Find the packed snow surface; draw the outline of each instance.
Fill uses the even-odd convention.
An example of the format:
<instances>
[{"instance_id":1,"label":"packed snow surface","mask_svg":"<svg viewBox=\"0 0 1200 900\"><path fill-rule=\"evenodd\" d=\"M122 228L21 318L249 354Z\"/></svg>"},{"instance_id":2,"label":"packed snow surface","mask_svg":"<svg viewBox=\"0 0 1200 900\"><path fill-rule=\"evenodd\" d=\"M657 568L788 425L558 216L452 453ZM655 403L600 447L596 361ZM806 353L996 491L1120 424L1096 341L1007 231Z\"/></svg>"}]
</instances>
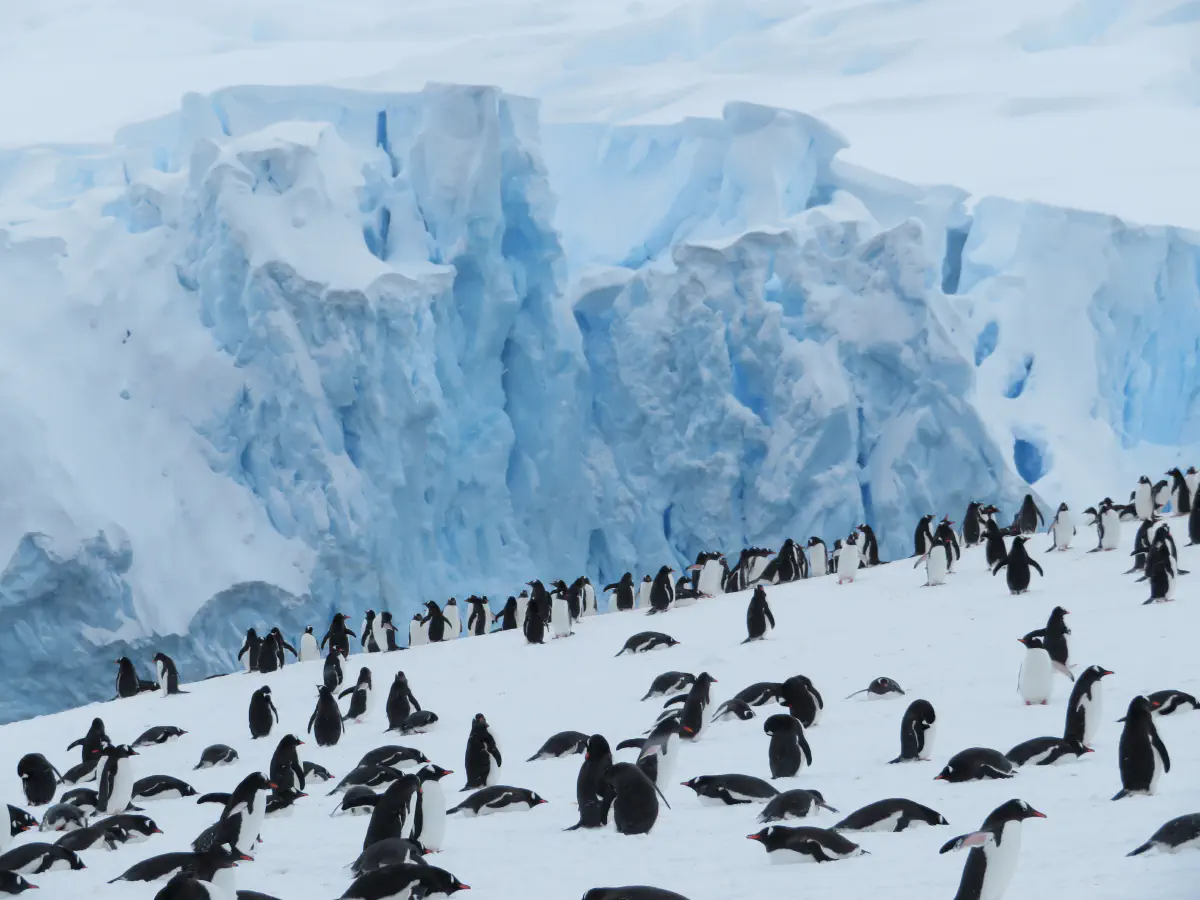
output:
<instances>
[{"instance_id":1,"label":"packed snow surface","mask_svg":"<svg viewBox=\"0 0 1200 900\"><path fill-rule=\"evenodd\" d=\"M1049 538L1040 534L1028 545L1046 571L1026 595L1011 597L1002 577L987 574L982 548L969 549L945 587L924 588L925 572L904 561L860 572L854 584L839 586L831 576L768 589L778 627L765 641L741 645L748 594L726 595L653 617L636 610L581 620L573 636L532 647L514 632L349 659L347 672L370 666L377 692L374 711L330 749L305 743L300 758L319 762L340 779L366 751L389 742L411 745L454 773L443 781L450 806L461 800L463 750L473 714L485 714L504 754L498 782L534 790L550 802L530 811L448 821L444 851L428 858L471 886L470 898L579 897L590 887L649 883L695 899L735 896L883 897L903 900L953 896L966 854L937 854L943 841L975 829L997 804L1019 796L1048 817L1026 822L1018 868L1007 897L1040 900L1085 895L1093 900L1189 900L1200 872L1200 852L1125 857L1164 821L1200 808L1197 754L1200 714L1186 713L1156 720L1173 762L1154 796L1110 801L1120 785L1117 766L1118 718L1135 694L1168 688L1200 693L1193 661L1198 619L1189 575L1182 578L1179 602L1143 607L1148 590L1128 575L1131 527L1119 552L1086 554L1094 535L1081 533L1069 552L1044 554ZM949 819L949 827L848 835L871 854L821 866L771 866L761 846L747 840L761 806L704 807L680 782L696 775L738 773L768 778L766 717L782 708L764 705L753 720L708 723L697 741L683 746L657 822L647 836L625 837L612 830L563 832L576 821L574 783L582 756L525 763L550 735L565 729L604 733L612 746L651 727L663 700L639 701L656 675L670 669L714 676L713 706L754 682L807 674L825 697L824 715L807 733L815 762L797 778L774 782L779 789L816 788L844 815L872 801L902 796L932 807ZM0 778L7 800L24 806L14 768L21 754L40 750L62 770L78 756L63 749L100 715L114 740L131 741L149 726L171 724L189 731L179 741L145 748L134 760L137 775L174 774L201 791L229 791L246 774L266 767L277 740L288 730L304 736L322 663L292 664L269 676L239 673L185 686L186 696L147 694L8 725L0 733ZM1071 659L1080 671L1096 663L1116 672L1102 682L1104 713L1092 754L1055 766L1022 768L1012 780L948 784L933 779L953 753L975 745L1006 750L1034 736L1061 734L1069 682L1059 674L1048 706L1025 707L1016 692L1023 650L1015 638L1042 625L1055 604L1069 609ZM340 798L324 796L333 784L312 783L289 817L266 819L256 860L236 868L237 885L288 900L329 900L345 892L368 819L328 817ZM51 895L150 899L160 885L104 884L144 856L183 849L220 811L190 798L140 802L165 833L141 844L83 852L87 870L30 877ZM420 703L440 716L432 732L405 738L385 733L383 700L395 670L403 668ZM895 765L901 714L918 697L935 705L938 729L930 762ZM250 741L246 713L251 692L268 682L282 721L266 739ZM671 649L613 658L628 636L648 628L665 631L681 642ZM898 680L906 696L883 700L843 699L881 675ZM232 766L192 771L205 745L226 742L241 754ZM1200 570L1200 552L1180 546L1180 565ZM823 811L805 823L829 828L840 816ZM47 837L31 832L17 842Z\"/></svg>"}]
</instances>

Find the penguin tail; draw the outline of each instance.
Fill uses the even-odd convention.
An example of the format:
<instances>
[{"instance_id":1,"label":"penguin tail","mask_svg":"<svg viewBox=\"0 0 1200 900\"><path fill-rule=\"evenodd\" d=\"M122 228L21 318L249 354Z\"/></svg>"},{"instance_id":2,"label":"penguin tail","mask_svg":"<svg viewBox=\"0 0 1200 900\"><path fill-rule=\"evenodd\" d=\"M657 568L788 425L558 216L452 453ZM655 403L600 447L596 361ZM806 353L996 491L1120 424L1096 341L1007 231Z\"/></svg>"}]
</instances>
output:
<instances>
[{"instance_id":1,"label":"penguin tail","mask_svg":"<svg viewBox=\"0 0 1200 900\"><path fill-rule=\"evenodd\" d=\"M846 697L847 700L859 694L867 692L867 689L861 689L863 690L856 691Z\"/></svg>"},{"instance_id":2,"label":"penguin tail","mask_svg":"<svg viewBox=\"0 0 1200 900\"><path fill-rule=\"evenodd\" d=\"M1122 789L1110 799L1113 801L1119 800L1129 796L1131 796L1131 792L1124 789Z\"/></svg>"},{"instance_id":3,"label":"penguin tail","mask_svg":"<svg viewBox=\"0 0 1200 900\"><path fill-rule=\"evenodd\" d=\"M1153 848L1154 845L1152 841L1148 841L1127 854L1128 857L1140 855Z\"/></svg>"}]
</instances>

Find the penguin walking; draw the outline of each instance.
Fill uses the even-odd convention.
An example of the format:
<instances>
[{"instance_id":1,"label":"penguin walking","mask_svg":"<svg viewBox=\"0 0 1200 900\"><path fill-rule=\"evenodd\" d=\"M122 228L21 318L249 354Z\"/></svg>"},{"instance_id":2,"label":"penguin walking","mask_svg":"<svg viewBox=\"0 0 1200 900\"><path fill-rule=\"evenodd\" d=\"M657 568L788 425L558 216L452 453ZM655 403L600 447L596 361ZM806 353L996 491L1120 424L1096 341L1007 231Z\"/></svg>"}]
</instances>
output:
<instances>
[{"instance_id":1,"label":"penguin walking","mask_svg":"<svg viewBox=\"0 0 1200 900\"><path fill-rule=\"evenodd\" d=\"M986 817L979 831L957 837L943 845L939 852L944 853L970 847L955 900L1000 900L1007 889L1015 872L1020 850L1022 823L1031 818L1046 818L1043 814L1034 809L1024 801L1013 798L995 809Z\"/></svg>"},{"instance_id":2,"label":"penguin walking","mask_svg":"<svg viewBox=\"0 0 1200 900\"><path fill-rule=\"evenodd\" d=\"M597 828L604 824L601 817L606 791L606 777L612 765L612 754L608 741L603 735L594 734L589 737L581 767L576 780L577 805L579 810L579 821L566 830L588 829Z\"/></svg>"},{"instance_id":3,"label":"penguin walking","mask_svg":"<svg viewBox=\"0 0 1200 900\"><path fill-rule=\"evenodd\" d=\"M305 773L296 748L305 743L289 732L279 741L270 761L269 772L270 781L275 784L277 790L303 791L306 785Z\"/></svg>"},{"instance_id":4,"label":"penguin walking","mask_svg":"<svg viewBox=\"0 0 1200 900\"><path fill-rule=\"evenodd\" d=\"M904 762L927 761L932 758L932 747L936 731L936 714L932 704L922 698L911 702L902 718L900 734L901 751L898 757L889 762L893 764Z\"/></svg>"},{"instance_id":5,"label":"penguin walking","mask_svg":"<svg viewBox=\"0 0 1200 900\"><path fill-rule=\"evenodd\" d=\"M915 569L923 560L926 564L927 580L924 586L939 586L944 584L950 569L953 550L946 540L935 540L927 554L923 557L919 557L914 565Z\"/></svg>"},{"instance_id":6,"label":"penguin walking","mask_svg":"<svg viewBox=\"0 0 1200 900\"><path fill-rule=\"evenodd\" d=\"M452 596L447 602L442 612L446 623L446 628L444 636L444 640L452 640L456 639L460 636L462 629L460 616L456 598Z\"/></svg>"},{"instance_id":7,"label":"penguin walking","mask_svg":"<svg viewBox=\"0 0 1200 900\"><path fill-rule=\"evenodd\" d=\"M1170 772L1170 757L1154 723L1150 703L1145 696L1136 696L1131 700L1126 714L1120 721L1125 722L1119 745L1119 768L1123 788L1111 799L1116 800L1137 794L1153 795L1162 774Z\"/></svg>"},{"instance_id":8,"label":"penguin walking","mask_svg":"<svg viewBox=\"0 0 1200 900\"><path fill-rule=\"evenodd\" d=\"M301 637L300 643L299 660L302 662L309 662L320 659L320 650L311 625L305 627L305 630Z\"/></svg>"},{"instance_id":9,"label":"penguin walking","mask_svg":"<svg viewBox=\"0 0 1200 900\"><path fill-rule=\"evenodd\" d=\"M428 633L426 623L423 617L418 613L413 616L410 622L409 637L409 646L414 647L424 645L428 643Z\"/></svg>"},{"instance_id":10,"label":"penguin walking","mask_svg":"<svg viewBox=\"0 0 1200 900\"><path fill-rule=\"evenodd\" d=\"M766 591L762 585L757 585L747 607L746 619L748 635L743 644L763 639L766 635L769 628L774 629L776 625L772 612L769 606Z\"/></svg>"},{"instance_id":11,"label":"penguin walking","mask_svg":"<svg viewBox=\"0 0 1200 900\"><path fill-rule=\"evenodd\" d=\"M1026 706L1035 704L1046 705L1052 693L1053 683L1053 671L1050 655L1046 650L1042 638L1031 632L1018 640L1027 648L1020 670L1018 684L1018 690Z\"/></svg>"},{"instance_id":12,"label":"penguin walking","mask_svg":"<svg viewBox=\"0 0 1200 900\"><path fill-rule=\"evenodd\" d=\"M97 811L113 815L124 813L131 802L134 782L133 765L130 761L131 757L139 755L130 745L109 745L100 752L104 760L99 779L98 800Z\"/></svg>"},{"instance_id":13,"label":"penguin walking","mask_svg":"<svg viewBox=\"0 0 1200 900\"><path fill-rule=\"evenodd\" d=\"M157 652L153 658L156 667L156 671L162 696L189 693L180 690L178 673L176 665L173 659L162 652Z\"/></svg>"},{"instance_id":14,"label":"penguin walking","mask_svg":"<svg viewBox=\"0 0 1200 900\"><path fill-rule=\"evenodd\" d=\"M385 709L388 721L388 730L399 730L413 711L420 711L421 707L412 691L404 671L397 671L389 691Z\"/></svg>"},{"instance_id":15,"label":"penguin walking","mask_svg":"<svg viewBox=\"0 0 1200 900\"><path fill-rule=\"evenodd\" d=\"M350 630L346 625L346 616L339 612L333 616L328 630L320 643L320 648L324 649L327 643L344 657L349 657L349 637L357 637L356 633Z\"/></svg>"},{"instance_id":16,"label":"penguin walking","mask_svg":"<svg viewBox=\"0 0 1200 900\"><path fill-rule=\"evenodd\" d=\"M954 573L955 564L961 557L961 549L957 535L953 528L954 522L949 520L948 516L944 516L934 532L934 543L940 542L946 544L949 550L948 557L949 563L947 572Z\"/></svg>"},{"instance_id":17,"label":"penguin walking","mask_svg":"<svg viewBox=\"0 0 1200 900\"><path fill-rule=\"evenodd\" d=\"M254 628L248 628L242 648L238 655L238 659L243 662L245 672L258 670L258 659L262 641Z\"/></svg>"},{"instance_id":18,"label":"penguin walking","mask_svg":"<svg viewBox=\"0 0 1200 900\"><path fill-rule=\"evenodd\" d=\"M999 563L1005 560L1007 556L1007 551L1003 535L994 519L988 519L985 524L985 559L989 569L993 568Z\"/></svg>"},{"instance_id":19,"label":"penguin walking","mask_svg":"<svg viewBox=\"0 0 1200 900\"><path fill-rule=\"evenodd\" d=\"M854 583L859 568L861 560L856 533L851 533L846 539L839 551L835 554L836 560L836 570L838 575L837 584Z\"/></svg>"},{"instance_id":20,"label":"penguin walking","mask_svg":"<svg viewBox=\"0 0 1200 900\"><path fill-rule=\"evenodd\" d=\"M483 714L479 713L474 716L466 745L465 758L465 770L467 778L463 791L472 790L496 784L500 767L502 766L502 757L496 741Z\"/></svg>"},{"instance_id":21,"label":"penguin walking","mask_svg":"<svg viewBox=\"0 0 1200 900\"><path fill-rule=\"evenodd\" d=\"M492 616L486 600L473 594L467 599L472 611L468 615L467 628L467 635L480 636L487 634L492 624Z\"/></svg>"},{"instance_id":22,"label":"penguin walking","mask_svg":"<svg viewBox=\"0 0 1200 900\"><path fill-rule=\"evenodd\" d=\"M607 790L600 814L602 821L606 822L610 811L613 815L615 827L619 834L628 835L646 834L650 832L657 820L659 809L658 800L660 796L669 809L670 807L658 786L638 766L628 763L618 763L610 767L606 776Z\"/></svg>"},{"instance_id":23,"label":"penguin walking","mask_svg":"<svg viewBox=\"0 0 1200 900\"><path fill-rule=\"evenodd\" d=\"M447 813L447 803L440 779L454 772L433 764L426 764L416 773L421 785L417 798L414 827L411 834L412 840L417 841L428 851L437 852L443 848Z\"/></svg>"},{"instance_id":24,"label":"penguin walking","mask_svg":"<svg viewBox=\"0 0 1200 900\"><path fill-rule=\"evenodd\" d=\"M1044 577L1044 573L1039 563L1030 557L1025 548L1025 537L1018 536L1013 538L1007 557L993 567L992 574L996 575L1002 568L1006 568L1006 579L1010 592L1015 595L1027 592L1031 578L1030 568L1036 569L1040 575Z\"/></svg>"},{"instance_id":25,"label":"penguin walking","mask_svg":"<svg viewBox=\"0 0 1200 900\"><path fill-rule=\"evenodd\" d=\"M825 543L818 537L812 536L807 543L807 548L810 577L822 577L829 573L828 551Z\"/></svg>"},{"instance_id":26,"label":"penguin walking","mask_svg":"<svg viewBox=\"0 0 1200 900\"><path fill-rule=\"evenodd\" d=\"M619 611L627 611L635 608L635 589L631 573L626 572L619 581L605 586L603 592L613 594L610 605L615 602L615 608Z\"/></svg>"},{"instance_id":27,"label":"penguin walking","mask_svg":"<svg viewBox=\"0 0 1200 900\"><path fill-rule=\"evenodd\" d=\"M1076 533L1074 521L1067 503L1061 502L1055 516L1051 522L1049 529L1052 539L1052 544L1047 552L1068 550Z\"/></svg>"},{"instance_id":28,"label":"penguin walking","mask_svg":"<svg viewBox=\"0 0 1200 900\"><path fill-rule=\"evenodd\" d=\"M426 627L427 639L429 643L438 643L445 640L451 623L437 603L431 600L425 603L427 612L423 619L423 623Z\"/></svg>"},{"instance_id":29,"label":"penguin walking","mask_svg":"<svg viewBox=\"0 0 1200 900\"><path fill-rule=\"evenodd\" d=\"M313 735L318 746L333 746L339 742L344 731L344 725L337 701L329 687L323 685L318 688L318 697L316 705L308 723L307 732Z\"/></svg>"},{"instance_id":30,"label":"penguin walking","mask_svg":"<svg viewBox=\"0 0 1200 900\"><path fill-rule=\"evenodd\" d=\"M268 736L274 726L279 720L278 712L273 703L270 687L265 685L254 692L251 697L248 712L249 724L252 740Z\"/></svg>"},{"instance_id":31,"label":"penguin walking","mask_svg":"<svg viewBox=\"0 0 1200 900\"><path fill-rule=\"evenodd\" d=\"M877 539L871 526L865 523L857 526L857 530L862 533L861 557L865 566L872 567L880 565L880 560Z\"/></svg>"},{"instance_id":32,"label":"penguin walking","mask_svg":"<svg viewBox=\"0 0 1200 900\"><path fill-rule=\"evenodd\" d=\"M347 713L342 718L343 722L350 719L360 722L369 712L373 690L371 670L364 666L360 670L357 682L354 686L342 691L339 695L339 700L349 695L351 699Z\"/></svg>"},{"instance_id":33,"label":"penguin walking","mask_svg":"<svg viewBox=\"0 0 1200 900\"><path fill-rule=\"evenodd\" d=\"M790 714L775 714L767 718L764 724L764 732L771 736L768 752L768 759L772 779L796 776L804 765L812 766L812 753L800 721Z\"/></svg>"},{"instance_id":34,"label":"penguin walking","mask_svg":"<svg viewBox=\"0 0 1200 900\"><path fill-rule=\"evenodd\" d=\"M117 697L125 699L135 696L141 691L141 683L133 664L127 657L122 657L115 661L118 667L115 685Z\"/></svg>"},{"instance_id":35,"label":"penguin walking","mask_svg":"<svg viewBox=\"0 0 1200 900\"><path fill-rule=\"evenodd\" d=\"M1026 494L1016 518L1017 533L1022 536L1028 536L1036 533L1039 523L1044 524L1044 518L1031 494Z\"/></svg>"},{"instance_id":36,"label":"penguin walking","mask_svg":"<svg viewBox=\"0 0 1200 900\"><path fill-rule=\"evenodd\" d=\"M914 556L923 557L928 553L934 541L931 525L934 518L934 514L927 514L919 519L914 534Z\"/></svg>"}]
</instances>

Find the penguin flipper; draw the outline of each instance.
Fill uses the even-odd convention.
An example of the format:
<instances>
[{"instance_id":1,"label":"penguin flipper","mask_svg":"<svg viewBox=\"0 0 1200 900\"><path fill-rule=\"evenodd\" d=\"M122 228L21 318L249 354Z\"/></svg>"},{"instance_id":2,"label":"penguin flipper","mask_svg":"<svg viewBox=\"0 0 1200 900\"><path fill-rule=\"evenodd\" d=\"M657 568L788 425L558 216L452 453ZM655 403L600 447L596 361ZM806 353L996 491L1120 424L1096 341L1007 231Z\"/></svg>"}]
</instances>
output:
<instances>
[{"instance_id":1,"label":"penguin flipper","mask_svg":"<svg viewBox=\"0 0 1200 900\"><path fill-rule=\"evenodd\" d=\"M958 836L945 843L939 850L939 854L944 854L948 852L955 851L968 847L979 847L984 845L994 839L990 832L974 832Z\"/></svg>"},{"instance_id":2,"label":"penguin flipper","mask_svg":"<svg viewBox=\"0 0 1200 900\"><path fill-rule=\"evenodd\" d=\"M1148 841L1127 854L1128 857L1136 856L1146 852L1154 847L1154 841Z\"/></svg>"},{"instance_id":3,"label":"penguin flipper","mask_svg":"<svg viewBox=\"0 0 1200 900\"><path fill-rule=\"evenodd\" d=\"M1044 572L1041 566L1034 559L1030 558L1028 561L1030 566L1034 568L1038 571L1040 575L1044 577Z\"/></svg>"},{"instance_id":4,"label":"penguin flipper","mask_svg":"<svg viewBox=\"0 0 1200 900\"><path fill-rule=\"evenodd\" d=\"M1126 789L1122 789L1110 799L1113 801L1119 800L1131 795L1131 792L1127 791Z\"/></svg>"}]
</instances>

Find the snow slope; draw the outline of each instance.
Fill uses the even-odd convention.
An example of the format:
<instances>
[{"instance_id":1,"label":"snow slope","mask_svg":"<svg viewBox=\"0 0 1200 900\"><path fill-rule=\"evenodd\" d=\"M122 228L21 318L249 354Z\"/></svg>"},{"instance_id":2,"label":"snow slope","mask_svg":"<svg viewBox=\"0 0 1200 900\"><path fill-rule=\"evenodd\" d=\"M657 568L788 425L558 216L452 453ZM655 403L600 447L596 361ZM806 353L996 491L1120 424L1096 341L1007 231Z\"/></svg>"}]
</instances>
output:
<instances>
[{"instance_id":1,"label":"snow slope","mask_svg":"<svg viewBox=\"0 0 1200 900\"><path fill-rule=\"evenodd\" d=\"M1031 544L1046 572L1026 596L1011 597L1001 577L986 575L981 548L968 551L946 587L923 589L924 572L903 561L861 573L858 583L838 587L831 576L769 590L779 628L764 642L742 646L746 594L724 596L653 618L634 611L583 620L572 637L531 648L513 633L350 659L351 672L366 663L382 691L402 666L420 702L441 716L433 732L404 739L384 735L383 701L334 748L301 747L302 755L341 776L370 748L395 741L417 747L456 774L445 779L452 806L462 781L462 754L472 714L486 714L506 759L499 781L536 790L550 801L534 811L448 822L446 848L434 861L454 873L481 899L515 896L576 897L592 886L645 883L678 891L693 900L737 894L784 895L801 889L833 897L887 896L896 900L952 896L965 857L935 852L948 837L974 829L994 806L1016 795L1049 817L1027 823L1018 871L1008 896L1040 900L1084 893L1094 900L1123 900L1135 896L1185 900L1200 873L1200 855L1124 857L1166 819L1200 808L1200 781L1196 769L1200 716L1189 714L1158 722L1174 764L1155 797L1109 802L1119 785L1116 758L1118 719L1132 695L1169 687L1197 691L1192 637L1198 624L1190 577L1185 575L1177 603L1143 608L1147 590L1125 575L1127 552L1088 556L1093 535L1079 535L1074 551L1046 556L1044 534ZM545 738L560 730L600 731L614 744L651 726L662 701L638 702L654 676L667 669L712 673L714 705L752 682L807 674L825 695L825 714L808 734L815 765L779 787L817 787L843 813L884 797L903 796L934 807L950 820L950 828L854 836L872 855L824 866L774 867L745 835L756 830L757 806L703 808L690 791L673 783L664 786L670 804L647 837L561 831L575 822L574 781L581 757L526 763ZM14 764L23 752L44 751L61 769L76 758L62 749L100 714L113 738L131 741L147 726L170 723L190 730L180 741L146 749L136 759L138 775L176 774L203 791L230 789L246 773L266 766L277 739L287 730L301 732L312 707L321 663L291 664L271 676L236 674L189 686L186 697L146 695L11 724L0 730L0 771L7 799L20 802ZM1108 666L1104 720L1093 755L1061 766L1021 771L1012 781L948 785L932 779L952 753L978 744L1002 750L1033 736L1060 733L1068 684L1059 676L1050 706L1026 708L1015 692L1022 650L1014 638L1042 624L1055 603L1070 609L1072 660ZM237 868L238 884L289 900L323 900L341 895L350 882L343 867L359 850L367 818L327 818L336 800L317 784L288 817L267 819L257 860ZM88 870L33 877L54 896L152 898L157 886L103 884L146 855L184 848L217 810L185 799L144 803L165 834L146 843L85 854ZM766 706L753 721L712 723L681 753L675 780L730 771L767 777ZM935 704L939 728L932 762L895 766L899 720L907 702L922 696ZM249 695L263 681L270 683L283 723L267 740L250 742L245 721ZM627 637L644 628L662 629L682 642L670 650L612 658ZM895 678L909 694L890 701L842 700L880 674ZM242 758L235 766L192 772L202 747L219 740L237 748ZM1200 554L1181 546L1182 566L1200 569ZM828 827L837 819L825 812L814 823Z\"/></svg>"}]
</instances>

